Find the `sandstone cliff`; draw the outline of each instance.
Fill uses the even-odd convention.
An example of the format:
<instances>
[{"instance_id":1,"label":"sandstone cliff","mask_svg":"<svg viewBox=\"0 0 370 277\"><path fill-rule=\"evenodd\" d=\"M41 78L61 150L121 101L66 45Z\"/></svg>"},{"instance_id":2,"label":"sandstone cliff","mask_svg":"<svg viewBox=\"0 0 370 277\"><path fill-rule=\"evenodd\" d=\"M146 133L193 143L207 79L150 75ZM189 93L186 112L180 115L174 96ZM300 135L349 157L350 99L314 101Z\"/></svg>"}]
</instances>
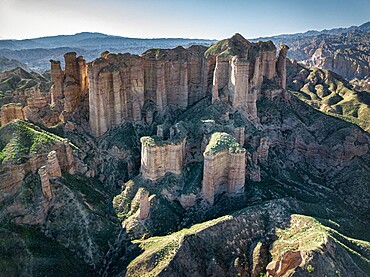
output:
<instances>
[{"instance_id":1,"label":"sandstone cliff","mask_svg":"<svg viewBox=\"0 0 370 277\"><path fill-rule=\"evenodd\" d=\"M244 193L245 177L245 158L246 152L232 136L226 133L213 133L204 153L204 168L202 190L205 198L211 206L213 204L215 195L225 191L231 194L236 193Z\"/></svg>"},{"instance_id":2,"label":"sandstone cliff","mask_svg":"<svg viewBox=\"0 0 370 277\"><path fill-rule=\"evenodd\" d=\"M159 178L164 176L167 172L171 172L175 174L181 174L182 169L185 155L186 133L178 127L174 136L167 140L163 140L158 137L142 137L141 140L142 147L141 150L141 172L144 178L147 178L152 180L156 180Z\"/></svg>"},{"instance_id":3,"label":"sandstone cliff","mask_svg":"<svg viewBox=\"0 0 370 277\"><path fill-rule=\"evenodd\" d=\"M3 126L9 122L16 119L23 120L25 119L21 104L17 104L11 103L10 104L4 105L1 108L1 126Z\"/></svg>"},{"instance_id":4,"label":"sandstone cliff","mask_svg":"<svg viewBox=\"0 0 370 277\"><path fill-rule=\"evenodd\" d=\"M81 56L77 57L75 52L69 52L64 55L65 65L65 71L62 70L59 61L50 60L51 64L51 82L52 86L50 90L51 98L51 104L56 105L62 105L62 110L66 111L67 113L71 113L85 96L87 92L88 87L87 68L85 60Z\"/></svg>"},{"instance_id":5,"label":"sandstone cliff","mask_svg":"<svg viewBox=\"0 0 370 277\"><path fill-rule=\"evenodd\" d=\"M212 94L212 101L222 100L230 105L234 111L239 111L255 123L257 119L256 102L260 95L260 88L264 80L279 81L281 87L285 88L286 71L285 66L287 47L282 48L277 62L276 55L276 49L271 41L265 42L251 43L237 33L231 38L220 42L207 48L200 46L193 46L186 49L179 47L172 49L155 49L147 51L140 56L127 54L115 54L103 53L101 57L90 63L88 70L90 89L89 95L90 117L90 124L92 132L95 136L100 136L113 126L119 124L125 120L139 120L143 119L150 125L156 112L162 113L170 106L184 109L206 96Z\"/></svg>"}]
</instances>

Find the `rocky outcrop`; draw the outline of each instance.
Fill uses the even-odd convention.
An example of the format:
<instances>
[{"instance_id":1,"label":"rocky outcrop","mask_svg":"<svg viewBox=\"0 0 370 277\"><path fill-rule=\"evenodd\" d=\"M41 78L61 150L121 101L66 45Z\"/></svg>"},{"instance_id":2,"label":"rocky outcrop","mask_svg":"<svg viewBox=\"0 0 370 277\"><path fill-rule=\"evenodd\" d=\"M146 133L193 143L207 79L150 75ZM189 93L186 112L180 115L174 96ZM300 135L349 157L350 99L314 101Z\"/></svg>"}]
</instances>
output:
<instances>
[{"instance_id":1,"label":"rocky outcrop","mask_svg":"<svg viewBox=\"0 0 370 277\"><path fill-rule=\"evenodd\" d=\"M56 104L58 100L62 100L64 96L63 89L64 78L65 78L63 70L61 68L61 62L59 61L50 60L51 66L51 73L50 71L52 85L50 90L51 100L51 104Z\"/></svg>"},{"instance_id":2,"label":"rocky outcrop","mask_svg":"<svg viewBox=\"0 0 370 277\"><path fill-rule=\"evenodd\" d=\"M154 137L142 137L141 140L142 147L141 150L141 172L144 178L152 180L156 180L164 176L168 172L180 175L184 164L183 163L185 156L186 133L184 131L180 131L177 127L177 133L172 137L168 140L163 140L156 136Z\"/></svg>"},{"instance_id":3,"label":"rocky outcrop","mask_svg":"<svg viewBox=\"0 0 370 277\"><path fill-rule=\"evenodd\" d=\"M256 153L255 151L256 157L256 159L260 161L267 161L268 157L270 142L269 144L269 139L268 137L264 137L260 139L260 143L258 147Z\"/></svg>"},{"instance_id":4,"label":"rocky outcrop","mask_svg":"<svg viewBox=\"0 0 370 277\"><path fill-rule=\"evenodd\" d=\"M304 265L304 259L302 255L301 251L286 251L282 256L280 261L274 261L269 264L266 268L267 274L268 277L276 277L287 276L288 271L294 270L303 263Z\"/></svg>"},{"instance_id":5,"label":"rocky outcrop","mask_svg":"<svg viewBox=\"0 0 370 277\"><path fill-rule=\"evenodd\" d=\"M243 146L245 141L245 127L238 127L234 128L234 136L237 140L241 146Z\"/></svg>"},{"instance_id":6,"label":"rocky outcrop","mask_svg":"<svg viewBox=\"0 0 370 277\"><path fill-rule=\"evenodd\" d=\"M280 47L280 49L278 58L276 66L277 75L280 77L281 82L281 86L284 90L286 87L286 73L287 75L286 67L286 63L287 53L289 49L289 48L287 45L283 44Z\"/></svg>"},{"instance_id":7,"label":"rocky outcrop","mask_svg":"<svg viewBox=\"0 0 370 277\"><path fill-rule=\"evenodd\" d=\"M125 276L183 276L191 274L191 276L259 276L267 274L267 276L334 276L339 272L345 276L366 276L364 269L359 267L351 256L356 252L345 244L331 238L330 231L312 218L300 215L290 215L284 201L270 201L261 205L257 204L233 214L202 223L169 235L140 241L140 249L145 249L128 267ZM266 266L272 256L272 262ZM348 239L345 243L349 243Z\"/></svg>"},{"instance_id":8,"label":"rocky outcrop","mask_svg":"<svg viewBox=\"0 0 370 277\"><path fill-rule=\"evenodd\" d=\"M24 117L23 109L21 104L17 104L11 103L10 104L4 105L1 108L1 126L3 126L9 122L16 119L22 120L26 119Z\"/></svg>"},{"instance_id":9,"label":"rocky outcrop","mask_svg":"<svg viewBox=\"0 0 370 277\"><path fill-rule=\"evenodd\" d=\"M53 151L50 152L47 157L47 170L51 178L52 177L61 177L61 170L57 156L57 152L53 150Z\"/></svg>"},{"instance_id":10,"label":"rocky outcrop","mask_svg":"<svg viewBox=\"0 0 370 277\"><path fill-rule=\"evenodd\" d=\"M143 220L144 220L149 217L150 207L149 196L149 192L145 190L141 190L140 193L139 202L139 206L138 219Z\"/></svg>"},{"instance_id":11,"label":"rocky outcrop","mask_svg":"<svg viewBox=\"0 0 370 277\"><path fill-rule=\"evenodd\" d=\"M212 101L221 100L231 105L235 112L237 110L244 113L252 122L257 122L257 110L256 103L259 96L259 89L263 83L264 79L271 80L276 76L276 49L274 45L271 41L265 42L252 43L248 41L239 34L235 34L232 38L222 41L210 47L205 54L207 58L215 57L215 67L213 81Z\"/></svg>"},{"instance_id":12,"label":"rocky outcrop","mask_svg":"<svg viewBox=\"0 0 370 277\"><path fill-rule=\"evenodd\" d=\"M64 55L65 63L65 71L62 70L59 61L50 60L51 64L51 80L52 86L50 90L51 98L51 103L58 105L58 103L62 104L62 107L65 112L70 113L74 110L79 103L84 97L87 92L88 87L87 68L85 60L81 56L77 57L75 52L69 52Z\"/></svg>"},{"instance_id":13,"label":"rocky outcrop","mask_svg":"<svg viewBox=\"0 0 370 277\"><path fill-rule=\"evenodd\" d=\"M89 90L89 114L91 131L94 135L99 136L106 132L112 126L120 124L124 120L132 120L137 121L142 118L141 112L144 105L144 64L142 59L138 55L122 54L107 54L89 64L88 71L89 81L90 85Z\"/></svg>"},{"instance_id":14,"label":"rocky outcrop","mask_svg":"<svg viewBox=\"0 0 370 277\"><path fill-rule=\"evenodd\" d=\"M215 195L225 191L231 194L234 193L240 193L244 192L245 178L245 169L246 171L245 160L246 150L240 147L239 143L230 135L226 133L214 133L211 137L210 141L203 155L204 159L203 179L202 190L204 197L210 205L213 205Z\"/></svg>"},{"instance_id":15,"label":"rocky outcrop","mask_svg":"<svg viewBox=\"0 0 370 277\"><path fill-rule=\"evenodd\" d=\"M280 77L280 86L285 87L284 74L284 65L287 47L281 51L277 66L276 55L276 48L271 41L265 42L251 43L237 33L231 38L220 42L207 48L200 46L192 46L186 49L179 47L172 49L151 49L140 56L127 54L111 54L104 52L100 58L90 63L88 72L90 87L89 105L90 109L90 124L92 132L95 136L100 136L112 126L117 125L126 120L139 120L144 119L147 124L151 125L156 112L163 114L167 107L171 106L184 109L206 96L212 94L212 101L221 100L230 105L234 111L240 111L253 122L257 122L257 110L256 103L260 95L260 89L264 80L275 81L275 77Z\"/></svg>"},{"instance_id":16,"label":"rocky outcrop","mask_svg":"<svg viewBox=\"0 0 370 277\"><path fill-rule=\"evenodd\" d=\"M46 166L42 166L39 170L38 172L40 177L42 190L44 196L50 201L52 198L52 193L50 185L49 176L49 174Z\"/></svg>"}]
</instances>

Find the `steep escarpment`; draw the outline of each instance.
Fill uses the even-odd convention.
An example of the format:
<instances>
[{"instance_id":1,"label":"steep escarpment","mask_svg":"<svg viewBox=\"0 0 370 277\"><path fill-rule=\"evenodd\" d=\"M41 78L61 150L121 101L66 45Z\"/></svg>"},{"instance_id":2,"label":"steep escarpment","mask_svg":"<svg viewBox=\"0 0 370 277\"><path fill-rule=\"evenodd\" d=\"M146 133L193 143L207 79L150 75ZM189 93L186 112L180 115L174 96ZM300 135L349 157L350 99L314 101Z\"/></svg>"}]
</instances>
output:
<instances>
[{"instance_id":1,"label":"steep escarpment","mask_svg":"<svg viewBox=\"0 0 370 277\"><path fill-rule=\"evenodd\" d=\"M94 135L100 136L112 126L119 124L125 120L143 120L150 125L156 113L163 114L168 107L186 108L207 95L212 95L212 102L220 100L229 104L233 110L245 113L252 121L256 121L256 102L259 96L259 91L264 79L271 80L276 79L277 87L285 86L286 73L283 67L285 61L287 48L284 48L279 60L279 67L276 63L276 49L272 42L251 43L238 34L231 38L220 42L208 48L200 46L193 46L186 49L179 47L169 50L154 49L146 52L140 56L127 54L115 54L103 53L102 57L89 64L90 100L90 126Z\"/></svg>"}]
</instances>

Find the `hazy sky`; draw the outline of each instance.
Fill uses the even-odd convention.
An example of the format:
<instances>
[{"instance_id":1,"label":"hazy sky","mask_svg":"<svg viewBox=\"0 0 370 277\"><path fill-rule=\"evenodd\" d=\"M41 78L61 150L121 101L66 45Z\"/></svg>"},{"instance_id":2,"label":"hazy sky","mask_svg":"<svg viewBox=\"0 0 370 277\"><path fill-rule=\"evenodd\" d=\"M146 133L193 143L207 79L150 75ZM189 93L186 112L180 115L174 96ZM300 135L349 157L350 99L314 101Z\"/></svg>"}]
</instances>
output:
<instances>
[{"instance_id":1,"label":"hazy sky","mask_svg":"<svg viewBox=\"0 0 370 277\"><path fill-rule=\"evenodd\" d=\"M12 38L16 39L65 34L72 34L85 31L94 32L100 32L112 35L149 38L162 37L209 38L219 39L228 37L237 32L249 38L287 33L303 32L312 29L321 29L337 27L347 27L353 25L359 25L370 20L370 0L224 0L98 0L0 0L0 39Z\"/></svg>"}]
</instances>

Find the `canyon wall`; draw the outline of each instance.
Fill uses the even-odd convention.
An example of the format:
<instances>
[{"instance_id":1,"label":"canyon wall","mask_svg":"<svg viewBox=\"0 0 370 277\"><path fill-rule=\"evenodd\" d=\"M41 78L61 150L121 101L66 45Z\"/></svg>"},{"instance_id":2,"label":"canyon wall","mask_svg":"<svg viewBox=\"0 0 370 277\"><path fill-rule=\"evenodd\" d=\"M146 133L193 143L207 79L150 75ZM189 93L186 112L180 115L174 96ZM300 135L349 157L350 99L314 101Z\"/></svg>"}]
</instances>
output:
<instances>
[{"instance_id":1,"label":"canyon wall","mask_svg":"<svg viewBox=\"0 0 370 277\"><path fill-rule=\"evenodd\" d=\"M213 133L210 140L203 155L204 157L203 179L202 190L204 197L209 204L213 205L215 195L225 191L229 193L240 193L244 192L246 164L245 163L246 150L240 146L236 139L227 133Z\"/></svg>"},{"instance_id":2,"label":"canyon wall","mask_svg":"<svg viewBox=\"0 0 370 277\"><path fill-rule=\"evenodd\" d=\"M141 111L144 105L144 62L139 56L128 54L107 54L89 64L89 68L88 73L90 86L89 93L90 126L93 134L99 136L106 132L111 126L119 124L124 120L134 120L136 121L141 119Z\"/></svg>"},{"instance_id":3,"label":"canyon wall","mask_svg":"<svg viewBox=\"0 0 370 277\"><path fill-rule=\"evenodd\" d=\"M248 41L237 33L231 38L217 43L208 48L201 46L192 46L186 49L179 47L172 49L151 49L140 55L103 53L99 58L88 64L90 121L92 133L96 136L101 136L111 127L119 124L125 120L132 120L137 121L143 119L147 124L151 124L156 113L163 113L167 107L172 106L184 109L206 96L212 94L212 101L221 100L229 104L233 111L240 111L253 122L257 122L257 110L256 103L260 93L260 89L264 80L274 81L284 88L286 75L285 63L287 47L281 50L277 62L276 53L276 48L271 41L254 43ZM60 80L60 65L51 63L56 68L54 78Z\"/></svg>"}]
</instances>

